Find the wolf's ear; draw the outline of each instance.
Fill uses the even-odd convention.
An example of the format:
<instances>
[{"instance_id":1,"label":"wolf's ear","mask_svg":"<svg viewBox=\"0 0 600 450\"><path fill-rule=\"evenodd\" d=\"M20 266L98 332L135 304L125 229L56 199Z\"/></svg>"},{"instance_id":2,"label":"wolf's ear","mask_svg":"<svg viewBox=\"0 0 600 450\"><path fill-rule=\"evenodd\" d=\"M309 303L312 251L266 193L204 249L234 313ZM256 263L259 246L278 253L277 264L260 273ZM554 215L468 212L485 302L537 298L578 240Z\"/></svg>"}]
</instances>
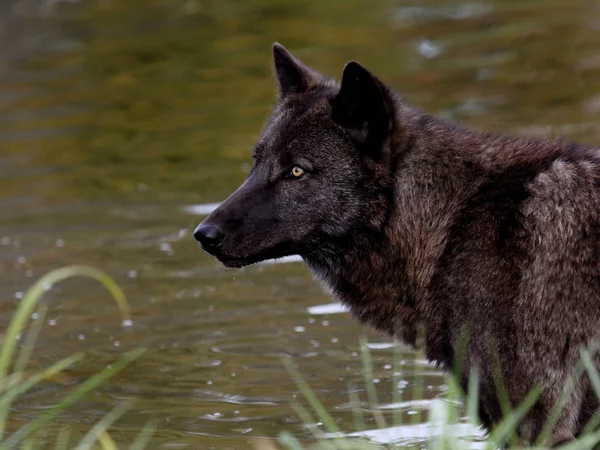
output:
<instances>
[{"instance_id":1,"label":"wolf's ear","mask_svg":"<svg viewBox=\"0 0 600 450\"><path fill-rule=\"evenodd\" d=\"M362 143L378 145L384 141L391 128L392 123L391 102L387 88L365 68L353 60L344 67L340 91L332 101L333 120L348 129L355 138Z\"/></svg>"},{"instance_id":2,"label":"wolf's ear","mask_svg":"<svg viewBox=\"0 0 600 450\"><path fill-rule=\"evenodd\" d=\"M322 76L304 64L288 52L283 46L278 43L274 43L273 48L274 62L276 75L279 83L279 94L281 99L291 94L303 92L316 85L322 81Z\"/></svg>"}]
</instances>

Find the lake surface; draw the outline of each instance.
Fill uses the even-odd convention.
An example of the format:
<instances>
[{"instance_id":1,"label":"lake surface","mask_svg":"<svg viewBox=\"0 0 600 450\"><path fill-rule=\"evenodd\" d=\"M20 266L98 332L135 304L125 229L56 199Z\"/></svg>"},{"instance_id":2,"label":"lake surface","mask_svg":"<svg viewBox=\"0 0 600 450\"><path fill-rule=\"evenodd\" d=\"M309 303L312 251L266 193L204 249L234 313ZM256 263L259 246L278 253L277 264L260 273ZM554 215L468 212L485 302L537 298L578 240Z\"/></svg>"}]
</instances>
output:
<instances>
[{"instance_id":1,"label":"lake surface","mask_svg":"<svg viewBox=\"0 0 600 450\"><path fill-rule=\"evenodd\" d=\"M357 391L368 414L358 336L369 338L381 408L390 423L394 410L406 425L379 432L370 415L365 435L376 442L423 440L423 428L407 425L445 391L443 376L414 353L402 348L401 375L402 404L393 404L391 341L359 325L331 301L297 258L230 271L200 250L190 234L199 221L242 182L250 166L251 149L276 97L271 67L271 43L277 40L319 71L338 78L346 61L357 59L423 109L487 130L563 137L589 143L600 143L600 4L590 0L419 1L389 0L358 1L104 0L60 1L7 0L0 5L0 328L4 330L25 290L44 272L69 264L89 264L110 273L124 289L132 305L134 326L122 328L120 313L103 288L89 280L72 280L58 285L46 294L50 312L32 361L39 368L81 349L89 354L84 362L69 371L66 381L43 383L16 403L10 427L15 428L49 406L83 380L115 360L128 349L146 347L147 353L45 430L48 443L66 422L78 436L123 399L136 399L134 409L116 423L112 437L119 442L130 442L150 416L161 421L149 448L252 448L253 437L275 437L284 429L301 438L311 435L289 404L301 394L282 364L282 357L290 357L346 434L356 431L348 391ZM424 398L412 399L412 387L423 380Z\"/></svg>"}]
</instances>

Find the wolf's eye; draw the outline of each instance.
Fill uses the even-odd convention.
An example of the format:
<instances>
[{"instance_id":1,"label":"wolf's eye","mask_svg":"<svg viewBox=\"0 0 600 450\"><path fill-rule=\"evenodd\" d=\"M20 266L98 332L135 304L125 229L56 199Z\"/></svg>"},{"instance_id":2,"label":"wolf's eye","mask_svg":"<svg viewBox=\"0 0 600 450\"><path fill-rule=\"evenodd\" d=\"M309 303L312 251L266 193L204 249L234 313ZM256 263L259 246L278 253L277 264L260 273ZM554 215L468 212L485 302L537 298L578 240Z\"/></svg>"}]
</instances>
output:
<instances>
[{"instance_id":1,"label":"wolf's eye","mask_svg":"<svg viewBox=\"0 0 600 450\"><path fill-rule=\"evenodd\" d=\"M294 166L291 171L291 175L296 178L301 176L305 173L304 169L301 168L297 166Z\"/></svg>"}]
</instances>

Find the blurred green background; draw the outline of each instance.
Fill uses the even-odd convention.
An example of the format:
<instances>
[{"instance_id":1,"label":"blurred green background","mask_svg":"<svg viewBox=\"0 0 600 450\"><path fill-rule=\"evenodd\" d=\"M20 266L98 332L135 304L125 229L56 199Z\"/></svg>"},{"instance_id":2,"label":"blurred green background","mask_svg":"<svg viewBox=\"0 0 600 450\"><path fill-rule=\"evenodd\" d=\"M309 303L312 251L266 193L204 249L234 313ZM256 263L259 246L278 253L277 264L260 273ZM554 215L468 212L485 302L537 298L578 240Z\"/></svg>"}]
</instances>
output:
<instances>
[{"instance_id":1,"label":"blurred green background","mask_svg":"<svg viewBox=\"0 0 600 450\"><path fill-rule=\"evenodd\" d=\"M66 382L42 384L16 404L12 425L17 427L128 348L146 346L149 352L45 431L49 442L64 421L83 432L122 399L137 398L136 408L117 423L115 438L130 442L150 415L161 419L150 448L250 448L251 437L274 437L283 429L302 437L310 435L288 404L299 392L279 360L290 355L345 432L354 429L348 394L349 385L363 386L357 336L366 332L372 344L376 380L386 415L395 409L408 417L428 408L429 400L445 390L440 373L406 349L403 361L406 374L400 388L409 391L416 374L425 374L425 401L391 404L391 341L366 330L339 310L314 309L332 302L299 262L267 264L227 271L200 250L191 236L203 204L221 201L242 182L249 168L252 147L276 97L270 46L277 40L318 71L338 79L346 61L357 59L421 108L482 129L549 136L598 144L600 104L600 4L591 0L484 0L480 1L382 0L275 1L271 0L83 0L79 1L4 0L0 5L0 328L5 328L24 290L42 273L66 264L85 263L108 271L126 289L133 307L134 327L121 328L118 310L94 283L72 280L48 292L49 317L34 359L40 368L78 349L91 353L86 365L72 370ZM408 426L401 434L378 432L371 437L380 441L420 439Z\"/></svg>"}]
</instances>

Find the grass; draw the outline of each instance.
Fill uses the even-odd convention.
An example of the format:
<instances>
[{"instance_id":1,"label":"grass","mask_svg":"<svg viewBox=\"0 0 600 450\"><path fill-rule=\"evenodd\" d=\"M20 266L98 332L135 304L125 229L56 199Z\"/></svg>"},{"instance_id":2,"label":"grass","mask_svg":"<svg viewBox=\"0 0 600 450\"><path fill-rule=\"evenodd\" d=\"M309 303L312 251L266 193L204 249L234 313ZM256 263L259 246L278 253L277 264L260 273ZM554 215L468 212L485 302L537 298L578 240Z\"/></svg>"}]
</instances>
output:
<instances>
[{"instance_id":1,"label":"grass","mask_svg":"<svg viewBox=\"0 0 600 450\"><path fill-rule=\"evenodd\" d=\"M541 387L532 390L514 410L507 403L503 406L504 418L489 434L484 442L475 433L458 436L454 429L465 422L464 416L473 430L480 429L478 415L479 393L479 377L477 371L471 370L467 394L463 391L453 374L446 374L447 391L440 398L433 400L425 424L431 431L426 442L396 443L392 442L384 446L375 444L362 438L349 437L348 433L343 433L290 360L286 359L283 363L298 386L308 404L317 417L297 402L292 405L300 418L313 435L308 445L287 431L282 432L278 439L279 448L271 442L261 441L255 445L259 450L273 450L280 448L291 450L317 449L322 450L334 449L425 448L435 450L465 450L475 448L489 450L495 450L509 444L511 448L548 449L546 444L564 406L564 399L568 398L573 388L573 384L566 385L561 398L555 407L535 446L520 446L517 437L517 429L522 420L533 406L541 393ZM389 427L377 402L377 396L372 379L373 368L366 340L362 339L360 343L367 398L374 424L382 431ZM577 440L558 447L562 450L590 450L600 443L600 410L592 419L582 435ZM586 372L596 394L600 400L600 376L592 361L598 347L595 343L590 348L581 350L581 361L573 375L573 380L579 380ZM364 431L366 420L363 412L358 406L360 400L354 389L350 389L350 401L353 406L356 431ZM411 398L422 398L423 382L422 377L414 388ZM402 425L400 416L393 414L393 426ZM394 404L400 401L400 392L394 392ZM398 385L398 371L394 370L394 386ZM394 364L396 369L398 359L395 353ZM418 424L419 420L412 420L410 425ZM504 387L498 382L499 393Z\"/></svg>"},{"instance_id":2,"label":"grass","mask_svg":"<svg viewBox=\"0 0 600 450\"><path fill-rule=\"evenodd\" d=\"M48 288L67 278L84 276L97 280L109 291L121 312L125 323L131 323L129 306L122 290L108 275L96 269L85 266L70 266L50 272L38 280L27 292L21 301L6 331L0 350L0 450L35 448L38 443L36 433L142 354L143 348L126 353L117 361L72 389L57 402L17 429L9 431L8 426L12 405L22 394L83 360L86 355L79 353L69 356L38 372L29 373L28 366L35 344L44 322L47 308L40 300ZM512 411L507 401L503 402L504 419L492 430L485 442L469 433L458 436L454 429L460 424L468 423L474 430L478 428L479 382L478 373L472 369L466 396L452 373L446 376L447 390L442 397L432 401L425 425L431 430L426 442L386 444L385 448L426 448L434 450L470 450L477 442L477 448L492 450L510 443L513 448L518 446L516 431L520 423L540 395L541 389L535 389ZM285 430L281 433L277 442L281 448L290 450L323 449L374 449L383 447L361 438L352 438L343 432L295 367L291 360L287 359L283 363L301 391L313 412L294 400L292 407L313 435L309 446ZM60 430L53 447L58 450L73 448L80 450L99 448L106 450L115 450L119 448L110 434L110 426L131 409L132 402L121 402L97 423L77 442L72 442L70 429L66 427ZM367 401L376 427L385 431L390 425L379 405L378 395L374 384L372 359L366 340L362 339L360 344ZM600 345L595 345L581 351L581 361L573 374L575 382L585 375L590 379L595 394L600 398L600 375L594 365L594 356ZM562 450L586 450L600 444L600 410L591 420L583 435L577 441L561 446ZM534 448L543 449L574 386L573 382L565 386L562 397L555 407ZM368 420L359 406L361 400L356 390L350 385L349 393L356 431L366 431ZM152 420L145 425L129 448L133 450L141 450L148 444L157 423ZM416 383L410 398L422 399L424 389L423 375L415 375ZM257 448L265 450L277 449L272 440L256 441ZM402 425L402 415L397 411L393 411L391 426ZM422 416L415 414L408 425L414 426L423 422ZM402 372L394 370L393 385L398 386ZM402 395L399 389L395 389L392 402L399 403ZM396 346L393 365L396 369L401 356ZM496 381L499 394L506 392L500 379ZM18 341L23 342L19 349Z\"/></svg>"},{"instance_id":3,"label":"grass","mask_svg":"<svg viewBox=\"0 0 600 450\"><path fill-rule=\"evenodd\" d=\"M124 321L131 322L130 309L124 294L120 287L105 273L88 266L69 266L50 272L39 279L27 292L21 301L6 331L0 350L0 450L36 448L35 433L47 424L56 419L58 415L72 406L142 354L145 349L138 349L127 353L114 363L77 386L56 403L10 434L7 426L13 402L21 395L48 379L55 377L66 369L84 360L85 354L77 353L61 360L47 368L32 374L27 372L28 363L44 320L47 307L39 303L45 291L58 282L73 277L87 277L97 280L109 291L120 310ZM89 430L87 434L73 447L70 437L70 431L67 427L59 433L55 445L56 450L71 448L83 450L100 447L105 450L115 450L117 446L107 431L110 426L132 407L130 402L125 402L118 405ZM131 450L140 450L145 446L153 432L155 421L150 421L141 431L131 446ZM24 336L22 348L17 349L20 336ZM30 319L37 306L36 320Z\"/></svg>"}]
</instances>

